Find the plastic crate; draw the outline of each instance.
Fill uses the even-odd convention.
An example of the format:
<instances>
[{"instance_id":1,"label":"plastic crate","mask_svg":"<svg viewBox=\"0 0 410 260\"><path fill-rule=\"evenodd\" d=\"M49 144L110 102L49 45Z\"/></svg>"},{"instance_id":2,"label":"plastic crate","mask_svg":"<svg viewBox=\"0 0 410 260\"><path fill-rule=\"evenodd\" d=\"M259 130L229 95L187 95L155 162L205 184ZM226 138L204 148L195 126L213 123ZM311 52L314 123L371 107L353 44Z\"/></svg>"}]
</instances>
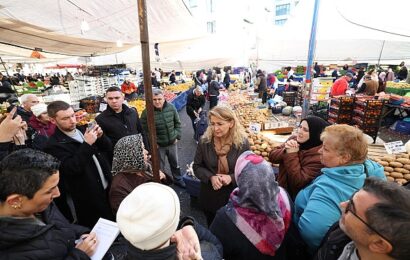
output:
<instances>
[{"instance_id":1,"label":"plastic crate","mask_svg":"<svg viewBox=\"0 0 410 260\"><path fill-rule=\"evenodd\" d=\"M186 186L186 190L189 195L198 198L200 193L200 181L186 174L184 174L183 177L183 181L185 182Z\"/></svg>"}]
</instances>

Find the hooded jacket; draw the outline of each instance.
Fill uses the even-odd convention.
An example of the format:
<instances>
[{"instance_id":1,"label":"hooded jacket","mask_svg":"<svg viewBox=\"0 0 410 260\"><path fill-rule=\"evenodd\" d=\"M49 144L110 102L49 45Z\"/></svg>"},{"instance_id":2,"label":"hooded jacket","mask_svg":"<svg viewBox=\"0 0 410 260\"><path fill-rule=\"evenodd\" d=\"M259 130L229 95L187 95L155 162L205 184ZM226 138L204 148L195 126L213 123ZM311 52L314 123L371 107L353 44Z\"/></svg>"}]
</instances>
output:
<instances>
[{"instance_id":1,"label":"hooded jacket","mask_svg":"<svg viewBox=\"0 0 410 260\"><path fill-rule=\"evenodd\" d=\"M349 199L352 194L363 186L365 178L372 176L386 180L382 166L370 160L366 160L364 163L330 168L324 168L321 170L322 174L318 177L308 186L300 191L296 197L295 202L295 212L293 220L299 231L302 237L312 251L318 248L324 236L332 224L339 220L341 216L341 211L339 207L340 203Z\"/></svg>"}]
</instances>

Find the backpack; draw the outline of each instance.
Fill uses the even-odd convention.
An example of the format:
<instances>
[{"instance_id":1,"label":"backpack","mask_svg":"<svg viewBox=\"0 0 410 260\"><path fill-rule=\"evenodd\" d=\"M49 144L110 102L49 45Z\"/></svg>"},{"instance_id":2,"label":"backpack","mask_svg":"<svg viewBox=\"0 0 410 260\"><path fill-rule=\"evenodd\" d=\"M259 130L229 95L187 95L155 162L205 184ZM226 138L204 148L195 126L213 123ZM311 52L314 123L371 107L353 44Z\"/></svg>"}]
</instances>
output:
<instances>
[{"instance_id":1,"label":"backpack","mask_svg":"<svg viewBox=\"0 0 410 260\"><path fill-rule=\"evenodd\" d=\"M195 136L195 140L198 141L205 132L208 126L208 122L207 113L206 111L202 111L199 113L199 117L195 122L195 129L196 127Z\"/></svg>"}]
</instances>

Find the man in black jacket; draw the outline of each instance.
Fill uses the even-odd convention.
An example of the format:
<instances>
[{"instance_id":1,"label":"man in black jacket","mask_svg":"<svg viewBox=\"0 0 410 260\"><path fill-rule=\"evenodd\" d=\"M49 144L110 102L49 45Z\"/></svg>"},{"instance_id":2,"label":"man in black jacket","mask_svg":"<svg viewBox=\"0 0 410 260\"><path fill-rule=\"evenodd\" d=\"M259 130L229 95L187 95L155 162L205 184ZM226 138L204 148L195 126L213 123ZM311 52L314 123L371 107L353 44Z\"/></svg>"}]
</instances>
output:
<instances>
[{"instance_id":1,"label":"man in black jacket","mask_svg":"<svg viewBox=\"0 0 410 260\"><path fill-rule=\"evenodd\" d=\"M44 151L54 156L61 161L60 170L60 181L59 186L61 193L61 197L56 200L57 205L67 219L75 221L78 220L78 224L90 227L93 227L100 217L111 220L114 219L108 200L108 189L111 178L111 166L104 153L110 150L112 146L110 139L104 135L100 127L96 125L88 129L83 133L76 128L76 118L73 110L67 102L60 101L56 101L49 104L47 110L52 122L56 124L57 128L55 132L49 139Z\"/></svg>"},{"instance_id":2,"label":"man in black jacket","mask_svg":"<svg viewBox=\"0 0 410 260\"><path fill-rule=\"evenodd\" d=\"M118 87L111 87L106 91L106 95L105 97L108 104L107 109L98 116L95 119L101 128L104 132L106 136L110 138L112 143L112 150L116 143L123 137L136 134L142 134L144 143L146 149L149 150L149 143L147 138L144 132L138 115L138 111L134 108L130 108L124 104L124 96L121 91Z\"/></svg>"},{"instance_id":3,"label":"man in black jacket","mask_svg":"<svg viewBox=\"0 0 410 260\"><path fill-rule=\"evenodd\" d=\"M198 86L192 90L190 90L187 96L186 111L192 122L194 133L196 132L195 120L199 118L199 113L202 111L205 104L205 96L203 95L201 87Z\"/></svg>"}]
</instances>

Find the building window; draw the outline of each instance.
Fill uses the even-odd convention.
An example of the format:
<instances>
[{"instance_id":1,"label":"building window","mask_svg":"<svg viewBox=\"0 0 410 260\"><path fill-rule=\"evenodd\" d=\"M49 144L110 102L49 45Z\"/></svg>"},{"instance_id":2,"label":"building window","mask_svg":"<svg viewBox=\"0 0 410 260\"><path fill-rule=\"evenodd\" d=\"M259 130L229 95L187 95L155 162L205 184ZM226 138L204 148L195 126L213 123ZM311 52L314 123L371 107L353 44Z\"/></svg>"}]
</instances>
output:
<instances>
[{"instance_id":1,"label":"building window","mask_svg":"<svg viewBox=\"0 0 410 260\"><path fill-rule=\"evenodd\" d=\"M207 0L206 4L207 8L207 10L210 14L211 13L215 12L215 2L217 1L213 0Z\"/></svg>"},{"instance_id":2,"label":"building window","mask_svg":"<svg viewBox=\"0 0 410 260\"><path fill-rule=\"evenodd\" d=\"M281 25L286 24L284 23L288 20L286 19L277 19L279 20L275 20L275 25Z\"/></svg>"},{"instance_id":3,"label":"building window","mask_svg":"<svg viewBox=\"0 0 410 260\"><path fill-rule=\"evenodd\" d=\"M189 4L190 8L194 8L197 7L197 0L189 0Z\"/></svg>"},{"instance_id":4,"label":"building window","mask_svg":"<svg viewBox=\"0 0 410 260\"><path fill-rule=\"evenodd\" d=\"M290 4L283 4L281 5L277 5L276 8L276 16L286 15L290 13Z\"/></svg>"},{"instance_id":5,"label":"building window","mask_svg":"<svg viewBox=\"0 0 410 260\"><path fill-rule=\"evenodd\" d=\"M207 32L210 33L215 33L216 31L216 21L209 21L211 22L207 22Z\"/></svg>"}]
</instances>

